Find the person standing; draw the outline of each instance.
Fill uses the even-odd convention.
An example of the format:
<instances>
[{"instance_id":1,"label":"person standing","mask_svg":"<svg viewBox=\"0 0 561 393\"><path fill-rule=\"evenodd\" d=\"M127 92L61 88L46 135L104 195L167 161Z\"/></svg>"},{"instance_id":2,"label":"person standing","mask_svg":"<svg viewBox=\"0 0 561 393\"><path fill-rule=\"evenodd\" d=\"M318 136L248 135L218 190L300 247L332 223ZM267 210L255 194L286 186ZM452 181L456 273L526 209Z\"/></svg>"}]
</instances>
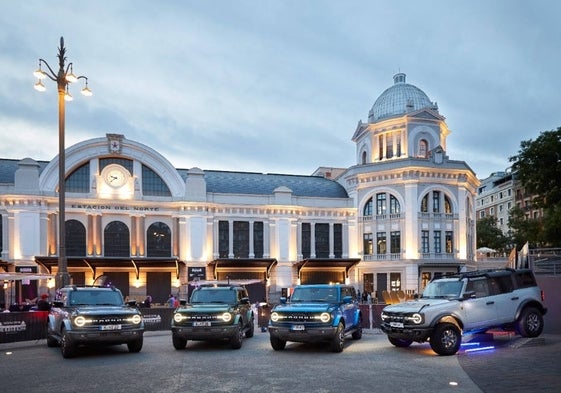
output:
<instances>
[{"instance_id":1,"label":"person standing","mask_svg":"<svg viewBox=\"0 0 561 393\"><path fill-rule=\"evenodd\" d=\"M173 294L170 294L168 300L168 304L170 308L174 308L175 306L175 298Z\"/></svg>"},{"instance_id":2,"label":"person standing","mask_svg":"<svg viewBox=\"0 0 561 393\"><path fill-rule=\"evenodd\" d=\"M37 301L37 310L40 311L49 311L51 307L50 303L48 299L49 295L44 293L41 296Z\"/></svg>"}]
</instances>

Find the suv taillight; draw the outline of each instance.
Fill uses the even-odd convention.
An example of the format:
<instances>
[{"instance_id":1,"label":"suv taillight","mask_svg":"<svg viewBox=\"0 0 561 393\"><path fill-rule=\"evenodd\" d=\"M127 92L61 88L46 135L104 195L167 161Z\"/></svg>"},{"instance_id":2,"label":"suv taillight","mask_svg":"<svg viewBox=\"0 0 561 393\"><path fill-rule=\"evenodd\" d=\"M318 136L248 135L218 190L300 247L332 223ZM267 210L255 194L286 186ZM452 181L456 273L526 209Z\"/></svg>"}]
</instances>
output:
<instances>
[{"instance_id":1,"label":"suv taillight","mask_svg":"<svg viewBox=\"0 0 561 393\"><path fill-rule=\"evenodd\" d=\"M543 303L545 300L545 294L543 290L541 290L541 299Z\"/></svg>"}]
</instances>

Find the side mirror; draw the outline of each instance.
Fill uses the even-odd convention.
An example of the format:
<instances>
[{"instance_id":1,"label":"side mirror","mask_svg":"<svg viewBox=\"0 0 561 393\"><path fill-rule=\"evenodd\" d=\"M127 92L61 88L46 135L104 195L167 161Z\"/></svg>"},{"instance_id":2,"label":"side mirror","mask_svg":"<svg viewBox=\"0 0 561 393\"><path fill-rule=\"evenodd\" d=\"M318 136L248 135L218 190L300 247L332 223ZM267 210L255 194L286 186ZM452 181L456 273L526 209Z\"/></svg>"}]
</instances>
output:
<instances>
[{"instance_id":1,"label":"side mirror","mask_svg":"<svg viewBox=\"0 0 561 393\"><path fill-rule=\"evenodd\" d=\"M53 301L52 304L53 308L54 307L60 308L64 306L64 303L61 301Z\"/></svg>"},{"instance_id":2,"label":"side mirror","mask_svg":"<svg viewBox=\"0 0 561 393\"><path fill-rule=\"evenodd\" d=\"M241 304L250 304L250 299L247 297L243 297L241 300Z\"/></svg>"},{"instance_id":3,"label":"side mirror","mask_svg":"<svg viewBox=\"0 0 561 393\"><path fill-rule=\"evenodd\" d=\"M348 304L352 303L353 299L352 296L345 296L343 299L343 303Z\"/></svg>"},{"instance_id":4,"label":"side mirror","mask_svg":"<svg viewBox=\"0 0 561 393\"><path fill-rule=\"evenodd\" d=\"M128 301L126 304L130 307L137 307L137 301L135 300L130 300L132 301Z\"/></svg>"},{"instance_id":5,"label":"side mirror","mask_svg":"<svg viewBox=\"0 0 561 393\"><path fill-rule=\"evenodd\" d=\"M180 299L180 304L181 306L185 306L187 304L187 300L185 299Z\"/></svg>"},{"instance_id":6,"label":"side mirror","mask_svg":"<svg viewBox=\"0 0 561 393\"><path fill-rule=\"evenodd\" d=\"M287 298L285 297L281 297L280 299L280 303L282 304L286 304L287 302Z\"/></svg>"},{"instance_id":7,"label":"side mirror","mask_svg":"<svg viewBox=\"0 0 561 393\"><path fill-rule=\"evenodd\" d=\"M465 291L462 297L464 300L474 298L476 298L476 292L474 291Z\"/></svg>"}]
</instances>

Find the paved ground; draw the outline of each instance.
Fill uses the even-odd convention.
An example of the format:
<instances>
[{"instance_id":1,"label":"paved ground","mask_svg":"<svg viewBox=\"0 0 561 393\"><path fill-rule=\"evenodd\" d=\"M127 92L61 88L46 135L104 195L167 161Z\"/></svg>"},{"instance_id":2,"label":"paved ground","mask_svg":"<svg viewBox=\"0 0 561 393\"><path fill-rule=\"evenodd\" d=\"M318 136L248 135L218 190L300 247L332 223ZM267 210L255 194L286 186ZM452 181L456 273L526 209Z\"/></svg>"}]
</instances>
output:
<instances>
[{"instance_id":1,"label":"paved ground","mask_svg":"<svg viewBox=\"0 0 561 393\"><path fill-rule=\"evenodd\" d=\"M553 334L543 334L539 337L531 339L503 334L504 335L494 335L494 339L483 344L496 347L490 351L468 352L462 351L458 356L461 367L482 391L491 393L543 392L561 392L561 335Z\"/></svg>"}]
</instances>

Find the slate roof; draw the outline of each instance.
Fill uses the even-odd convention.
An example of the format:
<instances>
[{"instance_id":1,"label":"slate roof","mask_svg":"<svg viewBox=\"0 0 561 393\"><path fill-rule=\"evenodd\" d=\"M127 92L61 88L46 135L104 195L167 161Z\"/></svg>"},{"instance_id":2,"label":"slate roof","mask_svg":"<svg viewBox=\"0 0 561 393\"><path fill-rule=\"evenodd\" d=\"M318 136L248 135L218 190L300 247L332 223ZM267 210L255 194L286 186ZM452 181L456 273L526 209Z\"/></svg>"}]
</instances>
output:
<instances>
[{"instance_id":1,"label":"slate roof","mask_svg":"<svg viewBox=\"0 0 561 393\"><path fill-rule=\"evenodd\" d=\"M292 190L294 196L309 197L338 198L348 198L346 190L337 182L318 176L291 175L281 174L269 174L246 172L235 172L209 170L204 171L207 187L207 192L231 194L229 193L242 194L265 195L271 195L276 188L284 186ZM187 172L186 170L179 170L181 176L185 179Z\"/></svg>"},{"instance_id":2,"label":"slate roof","mask_svg":"<svg viewBox=\"0 0 561 393\"><path fill-rule=\"evenodd\" d=\"M294 196L305 197L340 198L349 198L346 190L338 183L320 176L289 175L283 174L268 174L248 172L239 172L208 170L204 171L204 177L207 184L207 192L229 194L272 195L274 190L279 187L284 186L292 190ZM0 184L13 184L19 160L11 159L0 159ZM189 171L185 169L176 169L184 181ZM46 161L38 161L40 173L50 163Z\"/></svg>"}]
</instances>

